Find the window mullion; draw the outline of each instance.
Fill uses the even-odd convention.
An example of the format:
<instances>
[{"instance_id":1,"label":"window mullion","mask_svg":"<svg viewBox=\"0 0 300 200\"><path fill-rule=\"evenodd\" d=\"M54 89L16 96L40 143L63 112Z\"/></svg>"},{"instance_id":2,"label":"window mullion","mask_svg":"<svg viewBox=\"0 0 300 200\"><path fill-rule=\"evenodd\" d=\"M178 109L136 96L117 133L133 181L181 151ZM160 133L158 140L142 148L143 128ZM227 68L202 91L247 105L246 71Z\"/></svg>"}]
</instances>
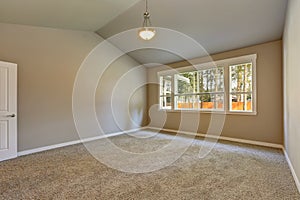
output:
<instances>
[{"instance_id":1,"label":"window mullion","mask_svg":"<svg viewBox=\"0 0 300 200\"><path fill-rule=\"evenodd\" d=\"M175 80L175 76L177 75L173 74L171 78L171 109L173 110L177 109L175 107L175 95L173 94L177 93L177 89L175 92L175 88L177 88L177 81Z\"/></svg>"},{"instance_id":2,"label":"window mullion","mask_svg":"<svg viewBox=\"0 0 300 200\"><path fill-rule=\"evenodd\" d=\"M229 64L226 64L224 67L224 92L225 90L224 95L224 105L225 113L228 113L231 108L229 108L230 104L229 105L230 99L230 85L231 79L229 70L230 70Z\"/></svg>"}]
</instances>

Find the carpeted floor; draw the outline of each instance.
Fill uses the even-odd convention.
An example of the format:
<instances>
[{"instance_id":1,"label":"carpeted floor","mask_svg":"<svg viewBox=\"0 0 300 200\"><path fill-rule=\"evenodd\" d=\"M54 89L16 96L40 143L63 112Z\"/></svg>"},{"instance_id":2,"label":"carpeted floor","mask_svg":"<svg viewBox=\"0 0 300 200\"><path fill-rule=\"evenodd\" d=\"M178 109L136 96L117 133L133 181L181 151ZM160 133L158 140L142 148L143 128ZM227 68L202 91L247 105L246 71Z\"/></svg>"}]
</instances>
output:
<instances>
[{"instance_id":1,"label":"carpeted floor","mask_svg":"<svg viewBox=\"0 0 300 200\"><path fill-rule=\"evenodd\" d=\"M281 150L260 147L226 142L219 142L208 156L202 159L198 157L200 147L204 144L203 140L199 139L193 141L192 145L179 159L169 166L157 171L146 173L126 173L110 168L96 160L86 149L83 145L76 145L21 157L0 163L0 199L99 199L103 200L108 199L176 199L239 200L243 199L282 200L295 200L300 198L288 166ZM157 150L170 142L175 136L162 134L154 134L146 131L139 135L154 137L145 138L141 137L137 138L127 135L118 136L110 138L111 142L125 150L137 153ZM102 148L106 148L107 142L96 141ZM186 142L190 138L184 138L181 142Z\"/></svg>"}]
</instances>

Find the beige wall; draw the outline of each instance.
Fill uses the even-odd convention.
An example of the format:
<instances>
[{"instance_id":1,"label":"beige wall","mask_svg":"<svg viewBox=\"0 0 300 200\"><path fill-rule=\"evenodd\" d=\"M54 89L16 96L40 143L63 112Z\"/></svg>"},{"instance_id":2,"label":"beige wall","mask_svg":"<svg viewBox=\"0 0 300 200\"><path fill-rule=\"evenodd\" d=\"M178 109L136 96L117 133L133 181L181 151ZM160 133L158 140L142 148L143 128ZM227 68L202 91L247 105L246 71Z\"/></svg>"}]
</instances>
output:
<instances>
[{"instance_id":1,"label":"beige wall","mask_svg":"<svg viewBox=\"0 0 300 200\"><path fill-rule=\"evenodd\" d=\"M300 175L300 109L299 105L300 101L300 94L299 90L300 82L300 39L300 26L299 22L300 16L300 0L290 0L288 8L283 41L284 61L284 126L284 130L285 138L284 145L292 164L296 174L298 178L298 188L300 192L300 181L299 183Z\"/></svg>"},{"instance_id":2,"label":"beige wall","mask_svg":"<svg viewBox=\"0 0 300 200\"><path fill-rule=\"evenodd\" d=\"M222 136L266 142L279 144L283 144L283 129L282 88L282 42L281 40L240 49L218 54L212 56L213 60L219 60L234 57L257 53L257 116L232 115L227 115L222 133ZM167 116L167 120L164 127L170 129L178 129L181 114L177 112L168 112ZM158 88L153 84L148 86L148 107L158 103ZM200 125L197 132L206 133L211 119L211 114L200 114ZM157 77L157 71L161 71L162 67L148 68L148 80L153 82ZM169 65L173 67L180 67L189 65L185 62L180 62ZM193 63L198 63L210 61L208 58L193 59ZM188 115L193 116L195 120L200 113L195 112ZM160 118L157 115L156 118Z\"/></svg>"},{"instance_id":3,"label":"beige wall","mask_svg":"<svg viewBox=\"0 0 300 200\"><path fill-rule=\"evenodd\" d=\"M18 149L19 151L76 140L79 138L75 128L72 113L72 95L73 85L77 71L81 63L86 56L96 45L102 41L101 37L91 32L74 31L6 24L0 24L0 60L18 64ZM110 67L113 73L118 69L129 69L138 64L124 55L123 57L114 62ZM134 95L133 99L138 99L142 111L146 104L145 93L147 92L142 89ZM107 104L102 104L99 95L96 104L97 111L103 113L107 112ZM120 130L113 121L109 121L106 125L106 129L112 132ZM141 71L135 75L145 78L146 74ZM124 118L123 124L130 124L130 119ZM99 84L105 89L106 81ZM113 77L115 74L107 74L107 76ZM98 88L97 94L102 92ZM144 120L138 119L139 123Z\"/></svg>"}]
</instances>

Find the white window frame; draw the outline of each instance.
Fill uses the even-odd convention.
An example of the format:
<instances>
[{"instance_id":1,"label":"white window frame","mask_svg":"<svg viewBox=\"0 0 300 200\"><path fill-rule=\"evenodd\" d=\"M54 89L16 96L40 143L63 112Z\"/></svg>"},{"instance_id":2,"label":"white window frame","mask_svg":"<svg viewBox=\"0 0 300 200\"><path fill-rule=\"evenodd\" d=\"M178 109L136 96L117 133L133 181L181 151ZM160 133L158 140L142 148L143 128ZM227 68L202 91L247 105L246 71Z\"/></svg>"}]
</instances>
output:
<instances>
[{"instance_id":1,"label":"white window frame","mask_svg":"<svg viewBox=\"0 0 300 200\"><path fill-rule=\"evenodd\" d=\"M224 95L224 101L225 99L225 83L223 83L223 85L224 91L214 92L200 92L184 94L180 94L176 92L176 86L177 88L176 81L176 75L174 75L174 82L173 80L174 86L174 97L173 101L174 106L173 109L176 110L183 110L200 111L204 112L209 111L207 112L214 111L224 111L220 109L202 109L184 108L180 108L182 109L176 108L176 97L183 96L187 96L202 95L206 94L215 95L220 94ZM190 70L190 72L200 71L210 69L218 69L218 67L209 67L211 68L206 67L205 68L197 69ZM225 69L224 67L220 67L223 69L223 73L225 74Z\"/></svg>"},{"instance_id":2,"label":"white window frame","mask_svg":"<svg viewBox=\"0 0 300 200\"><path fill-rule=\"evenodd\" d=\"M158 76L158 81L160 76L167 75L172 75L172 86L171 105L172 105L171 109L164 109L160 108L160 110L164 110L168 112L190 112L213 113L231 114L248 115L257 115L257 83L256 81L257 77L256 70L257 54L247 55L243 56L230 58L221 60L204 63L198 64L193 66L189 66L168 70L159 71L157 74ZM215 68L218 66L224 67L224 88L225 92L224 99L224 110L209 110L205 109L201 110L197 109L175 109L174 104L175 100L174 95L175 88L174 83L174 75L183 72L207 69ZM252 62L252 111L230 111L230 91L231 83L230 78L231 80L230 73L230 66L248 63ZM158 92L159 100L158 102L160 102L160 88Z\"/></svg>"},{"instance_id":3,"label":"white window frame","mask_svg":"<svg viewBox=\"0 0 300 200\"><path fill-rule=\"evenodd\" d=\"M161 107L162 103L161 98L166 98L166 99L165 99L167 103L167 98L169 97L171 98L171 110L173 107L173 103L172 99L173 99L172 95L174 94L172 94L173 88L173 76L171 76L171 88L170 95L166 95L164 92L162 96L161 91L161 89L165 87L162 87L160 77L162 77L161 75L159 78L159 86L160 84L159 93L159 101L160 109L163 110L170 110L170 108L165 108L169 106L167 106L163 108Z\"/></svg>"}]
</instances>

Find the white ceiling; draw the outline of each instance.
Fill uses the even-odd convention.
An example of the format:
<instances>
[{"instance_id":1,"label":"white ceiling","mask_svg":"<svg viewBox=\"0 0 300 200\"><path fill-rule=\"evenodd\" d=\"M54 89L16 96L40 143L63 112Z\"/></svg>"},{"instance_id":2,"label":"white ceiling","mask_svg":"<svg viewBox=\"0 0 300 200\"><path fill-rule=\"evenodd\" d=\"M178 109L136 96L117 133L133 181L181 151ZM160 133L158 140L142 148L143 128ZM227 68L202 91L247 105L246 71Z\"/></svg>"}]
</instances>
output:
<instances>
[{"instance_id":1,"label":"white ceiling","mask_svg":"<svg viewBox=\"0 0 300 200\"><path fill-rule=\"evenodd\" d=\"M183 33L191 37L204 47L208 53L212 54L275 40L281 39L283 33L287 0L183 0L149 0L151 19L153 26L172 29ZM113 35L129 29L141 26L143 18L142 15L144 11L144 1L140 1L106 25L97 31L102 37L107 38ZM141 63L160 63L164 64L181 60L178 56L173 56L172 54L154 50L148 49L133 52L129 54L134 58ZM184 44L184 41L173 41L178 44L178 48L185 48L188 53L189 47ZM165 40L158 33L155 39L161 44L165 44ZM190 58L201 56L190 52ZM119 46L122 50L125 47ZM134 43L135 37L131 42Z\"/></svg>"},{"instance_id":2,"label":"white ceiling","mask_svg":"<svg viewBox=\"0 0 300 200\"><path fill-rule=\"evenodd\" d=\"M0 22L7 23L29 25L47 27L67 29L82 30L95 31L110 21L133 5L140 0L0 0Z\"/></svg>"}]
</instances>

